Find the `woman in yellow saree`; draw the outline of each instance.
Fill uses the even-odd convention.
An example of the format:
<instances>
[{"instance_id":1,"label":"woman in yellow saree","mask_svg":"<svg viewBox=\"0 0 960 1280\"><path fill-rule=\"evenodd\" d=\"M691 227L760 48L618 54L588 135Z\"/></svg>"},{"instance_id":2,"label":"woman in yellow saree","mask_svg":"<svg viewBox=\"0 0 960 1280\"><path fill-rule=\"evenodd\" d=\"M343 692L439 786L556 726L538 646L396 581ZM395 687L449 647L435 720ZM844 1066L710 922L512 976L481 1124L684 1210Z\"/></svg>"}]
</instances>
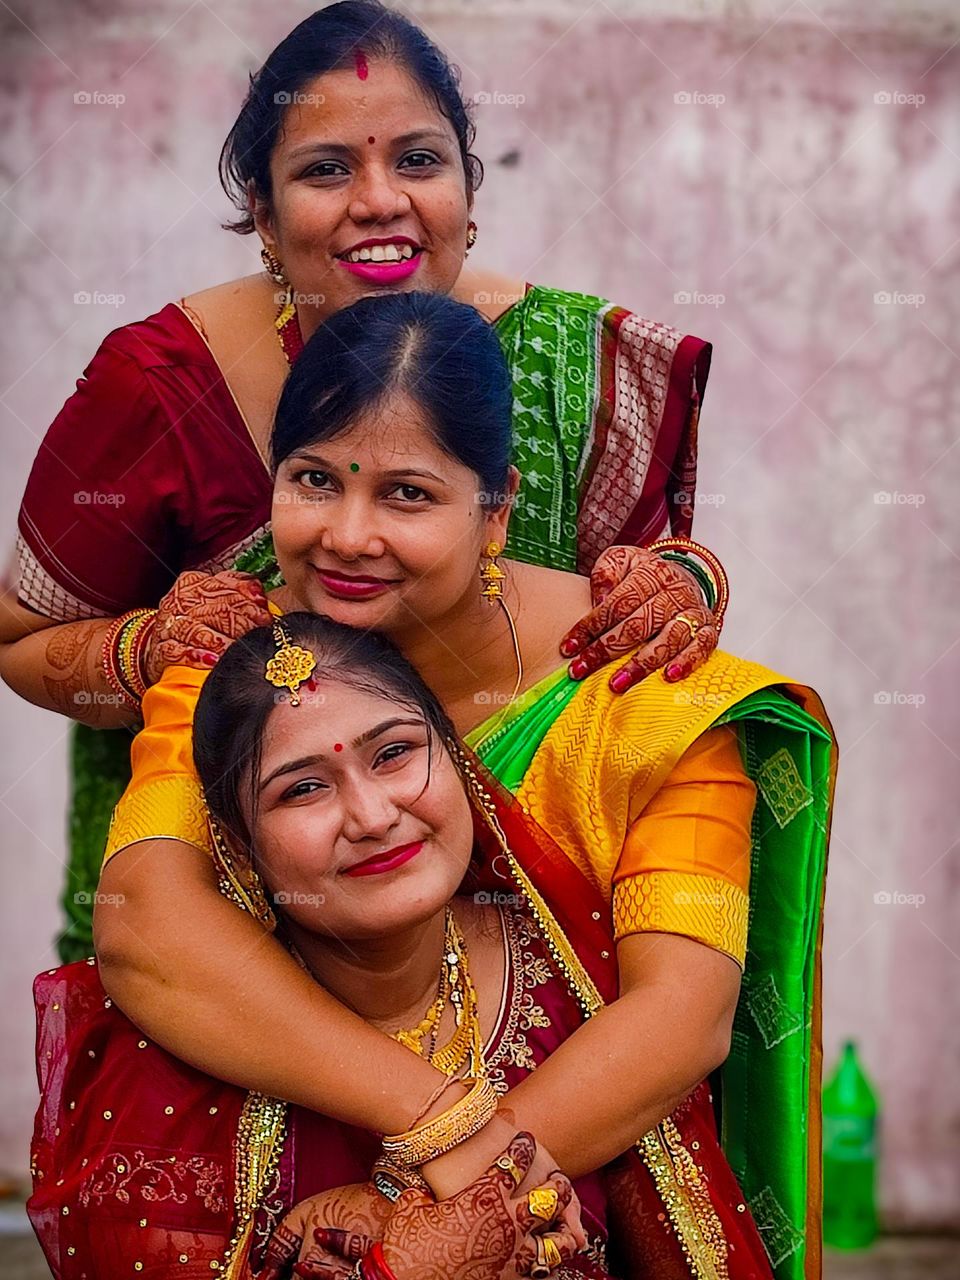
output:
<instances>
[{"instance_id":1,"label":"woman in yellow saree","mask_svg":"<svg viewBox=\"0 0 960 1280\"><path fill-rule=\"evenodd\" d=\"M597 896L578 925L597 941L598 962L612 962L612 946L599 941L605 908L619 933L617 958L639 940L653 954L673 939L720 959L715 980L719 987L747 959L731 1053L713 1100L721 1106L722 1138L779 1276L815 1275L819 1266L817 1128L805 1122L819 1077L818 1007L820 910L833 759L830 731L816 696L751 663L718 652L692 681L672 687L656 676L616 708L601 676L578 686L549 666L564 617L577 618L575 588L546 570L517 570L519 642L529 681L517 701L479 727L477 706L507 698L514 681L496 650L511 652L511 632L471 646L472 612L452 631L442 608L444 592L467 591L488 535L507 526L509 501L472 507L461 543L424 541L421 564L395 559L384 535L385 476L403 493L404 520L426 522L425 494L433 492L437 521L455 504L441 449L419 447L417 476L403 424L415 417L409 401L375 431L321 433L316 420L331 405L311 403L309 363L289 383L278 417L275 543L288 582L302 603L360 625L385 627L391 616L405 621L401 645L438 688L461 733L474 729L477 752L587 878ZM677 1119L704 1071L663 1107L653 1105L649 1040L596 1041L625 999L621 961L621 996L562 1046L579 1112L574 1128L547 1109L528 1125L538 1088L548 1099L559 1069L542 1068L511 1093L515 1112L568 1170L595 1168L625 1149L642 1131L641 1154L662 1198L664 1231L673 1231L693 1276L723 1275L718 1255L704 1248L705 1224L690 1183L698 1147L687 1148ZM190 719L190 688L169 678L150 694L172 698L161 733L138 738L134 787L118 811L109 852L162 835L203 847L208 843L183 741L171 728ZM389 304L408 309L393 356L416 357L416 328L454 318L431 314L456 305L408 295ZM751 836L734 837L738 805L723 801L745 794L745 772L759 792ZM576 1070L574 1052L601 1062L600 1045L613 1056L618 1089L605 1096L600 1071ZM488 462L464 449L448 450L469 473L472 494L487 488ZM351 563L350 543L357 566L381 571L352 582L330 572L333 564ZM367 1125L377 1128L380 1084L370 1071ZM680 1032L663 1006L660 1025L668 1051ZM364 1076L342 1082L357 1115ZM345 350L341 335L328 333L330 360ZM457 354L471 370L477 353L467 346ZM649 964L675 1004L680 994ZM136 1019L148 1016L128 999L119 1001ZM473 682L458 680L458 664L470 666ZM722 1255L732 1277L739 1259ZM637 1084L627 1084L632 1053ZM166 1043L190 1059L197 1051ZM585 988L585 1013L595 996ZM421 432L437 432L436 418Z\"/></svg>"}]
</instances>

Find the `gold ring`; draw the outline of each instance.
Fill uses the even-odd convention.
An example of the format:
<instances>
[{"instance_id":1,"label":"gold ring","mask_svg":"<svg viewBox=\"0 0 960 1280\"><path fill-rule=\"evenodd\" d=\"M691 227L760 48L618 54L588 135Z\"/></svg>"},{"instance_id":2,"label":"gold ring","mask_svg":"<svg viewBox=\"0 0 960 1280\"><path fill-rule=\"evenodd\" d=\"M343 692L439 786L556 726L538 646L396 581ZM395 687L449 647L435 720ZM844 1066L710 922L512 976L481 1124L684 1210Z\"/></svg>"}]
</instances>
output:
<instances>
[{"instance_id":1,"label":"gold ring","mask_svg":"<svg viewBox=\"0 0 960 1280\"><path fill-rule=\"evenodd\" d=\"M531 1215L546 1222L552 1221L556 1214L559 1203L559 1194L553 1187L541 1186L532 1189L527 1196L527 1204Z\"/></svg>"},{"instance_id":2,"label":"gold ring","mask_svg":"<svg viewBox=\"0 0 960 1280\"><path fill-rule=\"evenodd\" d=\"M542 1237L544 1259L551 1270L561 1265L563 1260L560 1252L554 1240L549 1236Z\"/></svg>"},{"instance_id":3,"label":"gold ring","mask_svg":"<svg viewBox=\"0 0 960 1280\"><path fill-rule=\"evenodd\" d=\"M547 1259L547 1253L544 1238L540 1236L535 1239L536 1251L536 1260L532 1267L530 1273L533 1280L543 1280L550 1275L551 1267Z\"/></svg>"},{"instance_id":4,"label":"gold ring","mask_svg":"<svg viewBox=\"0 0 960 1280\"><path fill-rule=\"evenodd\" d=\"M498 1157L494 1162L494 1167L498 1168L508 1173L513 1181L515 1189L523 1182L525 1176L523 1172L519 1167L513 1157L505 1153Z\"/></svg>"},{"instance_id":5,"label":"gold ring","mask_svg":"<svg viewBox=\"0 0 960 1280\"><path fill-rule=\"evenodd\" d=\"M702 625L698 620L690 617L685 613L676 614L676 620L684 622L688 627L690 631L690 637L691 641L695 637Z\"/></svg>"}]
</instances>

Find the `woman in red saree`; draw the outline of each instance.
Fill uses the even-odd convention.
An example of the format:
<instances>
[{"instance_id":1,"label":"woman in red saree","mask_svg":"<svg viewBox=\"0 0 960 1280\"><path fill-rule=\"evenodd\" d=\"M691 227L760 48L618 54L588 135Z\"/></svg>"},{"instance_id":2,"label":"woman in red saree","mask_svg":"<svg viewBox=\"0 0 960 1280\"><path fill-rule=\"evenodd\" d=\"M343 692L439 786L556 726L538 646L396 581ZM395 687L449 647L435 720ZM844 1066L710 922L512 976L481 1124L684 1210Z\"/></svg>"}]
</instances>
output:
<instances>
[{"instance_id":1,"label":"woman in red saree","mask_svg":"<svg viewBox=\"0 0 960 1280\"><path fill-rule=\"evenodd\" d=\"M431 1059L466 1065L506 1092L619 995L616 948L599 892L462 748L433 694L386 640L307 614L295 614L233 643L206 682L194 725L196 759L211 815L219 828L217 855L223 893L274 929L317 979L384 1029L425 1037L435 989L451 946L459 955L462 1017L448 1000L432 1032ZM27 1207L57 1280L128 1275L282 1275L300 1253L302 1275L347 1275L334 1259L380 1242L388 1272L358 1272L433 1280L500 1275L515 1256L519 1272L562 1276L770 1279L770 1264L718 1141L709 1084L700 1084L671 1117L674 1150L653 1161L632 1148L604 1168L575 1180L584 1236L556 1201L535 1232L553 1247L528 1238L533 1200L510 1201L488 1179L439 1206L416 1188L393 1200L369 1182L381 1145L373 1134L222 1084L178 1062L149 1042L105 997L93 961L63 967L36 980L42 1101L32 1147L35 1190ZM462 1209L475 1230L466 1238L449 1226ZM465 1026L469 1046L452 1050Z\"/></svg>"},{"instance_id":2,"label":"woman in red saree","mask_svg":"<svg viewBox=\"0 0 960 1280\"><path fill-rule=\"evenodd\" d=\"M474 135L455 72L422 31L379 3L331 4L308 18L284 39L260 70L223 151L223 180L241 215L234 229L260 235L269 271L192 295L108 335L42 442L19 513L19 594L1 620L2 676L21 696L81 722L74 736L70 866L62 902L69 923L59 945L64 959L86 956L92 948L91 908L111 810L129 779L129 734L103 731L135 723L103 675L100 649L117 614L155 604L185 570L251 569L274 585L269 529L271 481L265 458L276 399L302 344L325 318L369 293L416 290L447 294L477 307L496 328L515 378L514 446L527 500L515 518L509 554L518 559L589 572L612 543L646 546L665 531L688 535L693 514L697 422L711 357L708 343L598 298L464 271L465 255L477 232L469 217L482 168L470 151ZM651 626L661 650L645 650L631 669L634 678L673 660L683 675L717 643L711 627L681 649ZM650 554L649 567L678 600L673 613L704 604L698 588L676 566ZM591 671L604 653L592 648L579 672ZM405 262L350 259L409 253Z\"/></svg>"}]
</instances>

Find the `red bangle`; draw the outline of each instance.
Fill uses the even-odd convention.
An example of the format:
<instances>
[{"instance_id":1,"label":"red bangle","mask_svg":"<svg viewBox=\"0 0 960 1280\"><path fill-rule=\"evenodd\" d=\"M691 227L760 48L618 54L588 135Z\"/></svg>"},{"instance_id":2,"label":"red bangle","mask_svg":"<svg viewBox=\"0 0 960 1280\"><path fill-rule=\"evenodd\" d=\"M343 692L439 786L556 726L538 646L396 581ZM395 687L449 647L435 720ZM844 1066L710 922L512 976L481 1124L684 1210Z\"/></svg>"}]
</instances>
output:
<instances>
[{"instance_id":1,"label":"red bangle","mask_svg":"<svg viewBox=\"0 0 960 1280\"><path fill-rule=\"evenodd\" d=\"M376 1242L361 1259L360 1268L363 1280L398 1280L388 1264L384 1254L382 1243Z\"/></svg>"}]
</instances>

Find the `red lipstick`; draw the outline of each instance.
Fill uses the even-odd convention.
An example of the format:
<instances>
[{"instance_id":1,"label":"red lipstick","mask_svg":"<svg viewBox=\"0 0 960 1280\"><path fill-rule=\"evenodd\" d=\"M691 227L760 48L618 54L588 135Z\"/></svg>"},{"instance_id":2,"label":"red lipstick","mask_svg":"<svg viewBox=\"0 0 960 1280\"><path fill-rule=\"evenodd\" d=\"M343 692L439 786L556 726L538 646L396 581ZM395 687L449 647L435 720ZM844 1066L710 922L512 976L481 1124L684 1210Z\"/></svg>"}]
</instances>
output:
<instances>
[{"instance_id":1,"label":"red lipstick","mask_svg":"<svg viewBox=\"0 0 960 1280\"><path fill-rule=\"evenodd\" d=\"M392 581L364 575L347 575L315 567L315 572L323 588L330 594L340 599L355 600L367 600L383 594L397 584Z\"/></svg>"},{"instance_id":2,"label":"red lipstick","mask_svg":"<svg viewBox=\"0 0 960 1280\"><path fill-rule=\"evenodd\" d=\"M423 849L423 840L409 844L403 845L373 856L349 868L344 874L353 877L367 876L385 873L393 870L412 860Z\"/></svg>"}]
</instances>

